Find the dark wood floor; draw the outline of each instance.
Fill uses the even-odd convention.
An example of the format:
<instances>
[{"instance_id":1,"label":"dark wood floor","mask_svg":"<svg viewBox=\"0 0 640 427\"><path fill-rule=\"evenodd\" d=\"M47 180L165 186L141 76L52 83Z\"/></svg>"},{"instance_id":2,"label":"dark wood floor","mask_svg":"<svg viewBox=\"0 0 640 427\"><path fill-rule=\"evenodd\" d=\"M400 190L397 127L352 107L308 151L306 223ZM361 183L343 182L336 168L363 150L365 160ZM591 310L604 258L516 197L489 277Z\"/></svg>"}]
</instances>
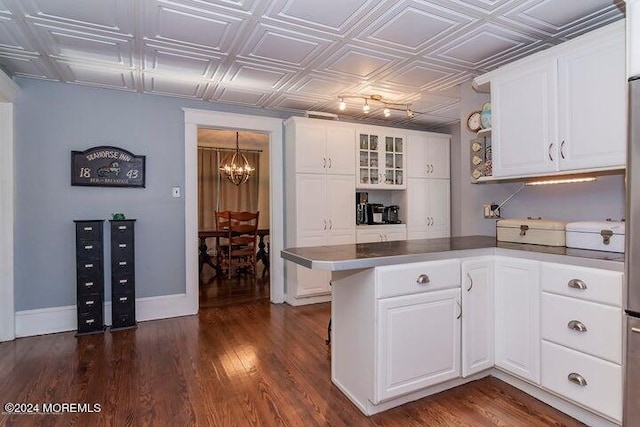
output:
<instances>
[{"instance_id":1,"label":"dark wood floor","mask_svg":"<svg viewBox=\"0 0 640 427\"><path fill-rule=\"evenodd\" d=\"M580 425L576 421L496 379L484 379L369 417L363 416L330 382L330 352L324 342L330 304L296 307L260 301L201 310L200 315L140 323L138 329L75 338L73 332L26 338L0 344L0 397L3 402L67 402L100 403L101 413L53 415L0 415L0 425L41 426L151 425L156 426L239 426L252 425L275 426L518 426Z\"/></svg>"},{"instance_id":2,"label":"dark wood floor","mask_svg":"<svg viewBox=\"0 0 640 427\"><path fill-rule=\"evenodd\" d=\"M225 274L217 275L213 269L208 265L204 265L200 276L199 293L199 308L203 309L228 306L238 304L243 304L261 301L265 302L270 300L270 290L269 283L270 277L268 273L263 276L263 271L264 267L262 263L258 263L257 274L256 278L250 274L235 274L229 279Z\"/></svg>"}]
</instances>

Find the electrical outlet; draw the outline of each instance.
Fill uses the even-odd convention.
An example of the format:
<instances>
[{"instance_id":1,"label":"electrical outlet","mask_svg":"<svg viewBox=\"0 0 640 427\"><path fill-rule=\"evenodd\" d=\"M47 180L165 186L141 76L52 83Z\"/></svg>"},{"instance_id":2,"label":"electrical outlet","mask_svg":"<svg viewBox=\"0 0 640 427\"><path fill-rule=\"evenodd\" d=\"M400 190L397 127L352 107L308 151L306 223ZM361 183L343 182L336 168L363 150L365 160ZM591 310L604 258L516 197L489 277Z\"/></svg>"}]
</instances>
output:
<instances>
[{"instance_id":1,"label":"electrical outlet","mask_svg":"<svg viewBox=\"0 0 640 427\"><path fill-rule=\"evenodd\" d=\"M484 204L483 207L484 218L487 219L499 219L501 218L499 205L495 203L491 203L493 204Z\"/></svg>"},{"instance_id":2,"label":"electrical outlet","mask_svg":"<svg viewBox=\"0 0 640 427\"><path fill-rule=\"evenodd\" d=\"M172 190L172 197L175 198L180 198L181 196L181 188L179 187L173 187Z\"/></svg>"}]
</instances>

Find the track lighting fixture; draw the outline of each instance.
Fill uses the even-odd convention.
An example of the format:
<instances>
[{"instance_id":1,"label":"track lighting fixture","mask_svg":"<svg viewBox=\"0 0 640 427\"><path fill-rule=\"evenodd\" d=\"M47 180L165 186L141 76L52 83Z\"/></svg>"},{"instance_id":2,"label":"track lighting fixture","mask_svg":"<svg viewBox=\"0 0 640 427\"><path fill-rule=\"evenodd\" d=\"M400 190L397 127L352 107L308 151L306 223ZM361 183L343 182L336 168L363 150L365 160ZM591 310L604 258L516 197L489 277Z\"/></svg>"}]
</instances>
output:
<instances>
[{"instance_id":1,"label":"track lighting fixture","mask_svg":"<svg viewBox=\"0 0 640 427\"><path fill-rule=\"evenodd\" d=\"M382 111L385 118L390 118L392 110L397 111L405 112L408 118L414 118L416 114L423 114L425 113L416 112L411 109L411 104L407 103L397 103L385 99L380 95L373 94L375 95L342 95L338 96L339 101L338 105L339 111L345 111L347 106L346 105L345 99L359 99L365 102L362 107L363 114L369 114L371 111L370 101L375 105L376 103L380 104L384 107Z\"/></svg>"},{"instance_id":2,"label":"track lighting fixture","mask_svg":"<svg viewBox=\"0 0 640 427\"><path fill-rule=\"evenodd\" d=\"M407 117L411 119L412 118L416 115L414 113L410 108L408 104L406 110Z\"/></svg>"}]
</instances>

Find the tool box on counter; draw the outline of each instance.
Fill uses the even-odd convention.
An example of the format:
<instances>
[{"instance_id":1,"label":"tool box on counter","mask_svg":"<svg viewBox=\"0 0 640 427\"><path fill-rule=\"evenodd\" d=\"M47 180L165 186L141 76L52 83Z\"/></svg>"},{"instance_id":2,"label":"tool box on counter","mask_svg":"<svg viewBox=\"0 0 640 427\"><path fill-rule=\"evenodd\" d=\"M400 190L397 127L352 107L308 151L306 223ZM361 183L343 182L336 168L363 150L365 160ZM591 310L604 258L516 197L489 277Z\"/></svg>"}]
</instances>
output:
<instances>
[{"instance_id":1,"label":"tool box on counter","mask_svg":"<svg viewBox=\"0 0 640 427\"><path fill-rule=\"evenodd\" d=\"M499 220L496 224L498 241L540 245L553 246L565 246L565 228L566 222L562 221L549 220L538 218L528 218L526 219L511 219Z\"/></svg>"},{"instance_id":2,"label":"tool box on counter","mask_svg":"<svg viewBox=\"0 0 640 427\"><path fill-rule=\"evenodd\" d=\"M584 221L580 222L571 222L566 224L566 247L613 252L623 253L625 250L625 223L622 221Z\"/></svg>"}]
</instances>

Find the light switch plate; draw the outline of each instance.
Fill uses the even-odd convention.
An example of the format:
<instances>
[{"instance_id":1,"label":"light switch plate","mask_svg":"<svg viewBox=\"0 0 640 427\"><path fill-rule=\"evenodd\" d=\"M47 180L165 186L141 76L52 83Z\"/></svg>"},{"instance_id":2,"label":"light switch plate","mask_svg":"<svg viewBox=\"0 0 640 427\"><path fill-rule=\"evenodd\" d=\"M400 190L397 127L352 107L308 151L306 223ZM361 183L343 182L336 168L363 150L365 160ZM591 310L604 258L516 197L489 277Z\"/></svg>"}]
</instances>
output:
<instances>
[{"instance_id":1,"label":"light switch plate","mask_svg":"<svg viewBox=\"0 0 640 427\"><path fill-rule=\"evenodd\" d=\"M172 197L175 198L180 198L181 196L181 188L179 187L172 187Z\"/></svg>"}]
</instances>

